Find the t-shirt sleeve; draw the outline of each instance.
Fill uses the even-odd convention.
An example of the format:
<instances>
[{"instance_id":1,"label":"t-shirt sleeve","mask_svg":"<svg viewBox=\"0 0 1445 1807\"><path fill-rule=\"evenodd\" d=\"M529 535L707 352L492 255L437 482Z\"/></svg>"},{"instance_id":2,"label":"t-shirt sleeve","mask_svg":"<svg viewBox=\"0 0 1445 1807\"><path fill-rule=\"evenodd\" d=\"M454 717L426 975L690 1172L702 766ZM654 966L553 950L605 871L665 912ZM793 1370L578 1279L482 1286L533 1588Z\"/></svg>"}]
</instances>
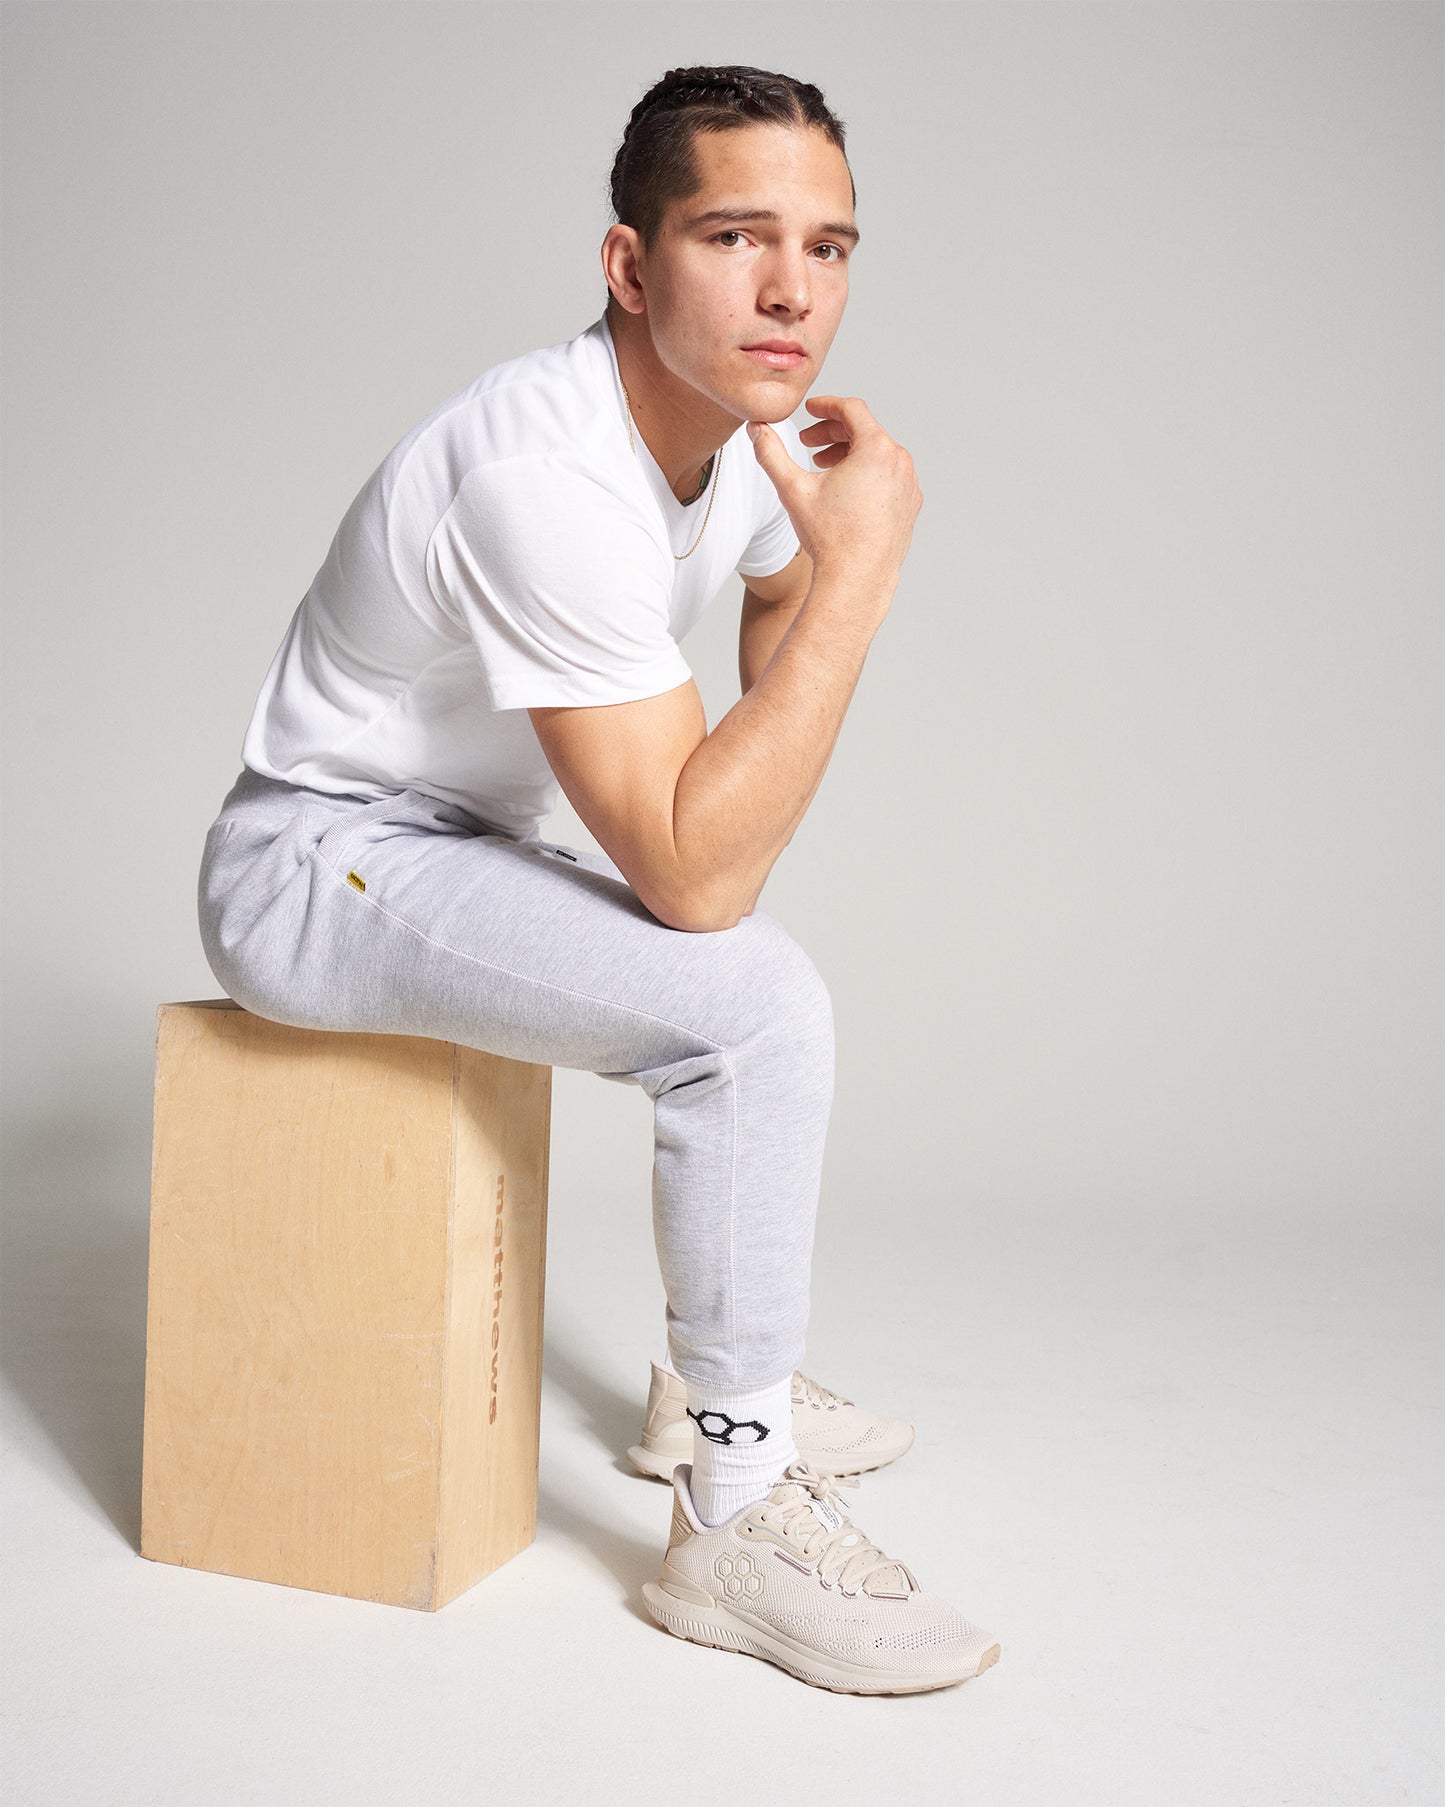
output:
<instances>
[{"instance_id":1,"label":"t-shirt sleeve","mask_svg":"<svg viewBox=\"0 0 1445 1807\"><path fill-rule=\"evenodd\" d=\"M664 550L634 501L598 475L556 453L530 454L478 466L468 474L427 544L427 577L439 605L470 634L478 651L488 696L497 710L549 705L594 705L641 699L675 688L693 675L670 630L671 574Z\"/></svg>"},{"instance_id":2,"label":"t-shirt sleeve","mask_svg":"<svg viewBox=\"0 0 1445 1807\"><path fill-rule=\"evenodd\" d=\"M771 575L788 565L800 550L797 534L770 478L758 465L756 471L760 509L756 530L735 570L743 577ZM811 449L801 443L790 419L774 425L790 456L806 471L814 471ZM751 442L744 439L748 456L753 457Z\"/></svg>"}]
</instances>

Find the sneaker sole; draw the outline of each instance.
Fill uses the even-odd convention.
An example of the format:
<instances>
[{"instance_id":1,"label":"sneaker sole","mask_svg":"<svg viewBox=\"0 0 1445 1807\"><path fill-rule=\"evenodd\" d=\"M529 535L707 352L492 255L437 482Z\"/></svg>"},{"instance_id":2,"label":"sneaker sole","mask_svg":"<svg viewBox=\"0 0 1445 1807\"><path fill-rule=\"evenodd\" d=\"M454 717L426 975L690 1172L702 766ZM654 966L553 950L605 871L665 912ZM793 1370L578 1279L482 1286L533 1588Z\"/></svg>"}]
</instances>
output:
<instances>
[{"instance_id":1,"label":"sneaker sole","mask_svg":"<svg viewBox=\"0 0 1445 1807\"><path fill-rule=\"evenodd\" d=\"M640 1444L629 1447L627 1454L634 1467L645 1476L670 1482L675 1468L679 1462L688 1458L682 1455L671 1457L647 1449Z\"/></svg>"},{"instance_id":2,"label":"sneaker sole","mask_svg":"<svg viewBox=\"0 0 1445 1807\"><path fill-rule=\"evenodd\" d=\"M674 1456L651 1450L639 1444L629 1447L627 1454L634 1467L643 1475L670 1483L675 1469L680 1462L692 1460L692 1450ZM841 1468L834 1467L821 1457L807 1457L818 1472L849 1475L870 1472L896 1460L912 1446L912 1440L905 1448L883 1456L877 1461Z\"/></svg>"},{"instance_id":3,"label":"sneaker sole","mask_svg":"<svg viewBox=\"0 0 1445 1807\"><path fill-rule=\"evenodd\" d=\"M644 1583L642 1594L652 1618L676 1637L721 1650L751 1655L770 1662L808 1684L832 1691L863 1695L902 1694L939 1690L972 1679L999 1661L1002 1647L996 1642L983 1652L975 1669L963 1675L915 1680L896 1675L883 1675L826 1655L793 1641L777 1630L766 1630L738 1618L721 1601L707 1605L678 1598L656 1583Z\"/></svg>"}]
</instances>

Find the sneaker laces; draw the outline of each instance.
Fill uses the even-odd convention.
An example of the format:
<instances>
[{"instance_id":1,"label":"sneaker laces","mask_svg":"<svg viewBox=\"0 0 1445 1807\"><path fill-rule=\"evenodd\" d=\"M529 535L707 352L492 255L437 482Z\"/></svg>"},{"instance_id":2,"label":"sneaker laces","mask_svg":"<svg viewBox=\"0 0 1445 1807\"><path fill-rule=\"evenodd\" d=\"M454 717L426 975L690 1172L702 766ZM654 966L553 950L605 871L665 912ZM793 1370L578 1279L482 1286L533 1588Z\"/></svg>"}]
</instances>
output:
<instances>
[{"instance_id":1,"label":"sneaker laces","mask_svg":"<svg viewBox=\"0 0 1445 1807\"><path fill-rule=\"evenodd\" d=\"M796 1485L798 1493L780 1500L770 1498L764 1502L764 1516L779 1527L809 1560L817 1556L816 1571L827 1586L838 1584L845 1594L855 1594L870 1578L879 1576L887 1568L897 1572L899 1593L917 1592L919 1585L910 1568L890 1556L851 1523L839 1486L859 1486L859 1477L824 1475L800 1459L788 1467L779 1486ZM832 1529L813 1509L813 1500L825 1502L843 1516L844 1524Z\"/></svg>"},{"instance_id":2,"label":"sneaker laces","mask_svg":"<svg viewBox=\"0 0 1445 1807\"><path fill-rule=\"evenodd\" d=\"M853 1401L814 1381L799 1371L794 1372L790 1397L796 1402L831 1410L840 1405L852 1405Z\"/></svg>"}]
</instances>

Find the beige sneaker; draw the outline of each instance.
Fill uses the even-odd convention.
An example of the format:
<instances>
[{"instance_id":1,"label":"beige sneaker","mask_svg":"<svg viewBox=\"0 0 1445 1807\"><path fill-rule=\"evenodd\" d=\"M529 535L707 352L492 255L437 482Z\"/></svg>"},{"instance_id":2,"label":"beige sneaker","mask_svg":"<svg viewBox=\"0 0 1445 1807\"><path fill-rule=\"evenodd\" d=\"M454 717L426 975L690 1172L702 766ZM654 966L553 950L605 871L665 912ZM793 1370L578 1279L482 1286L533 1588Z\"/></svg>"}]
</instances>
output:
<instances>
[{"instance_id":1,"label":"beige sneaker","mask_svg":"<svg viewBox=\"0 0 1445 1807\"><path fill-rule=\"evenodd\" d=\"M659 1582L643 1584L644 1601L656 1621L679 1638L761 1657L814 1686L860 1694L902 1694L942 1688L976 1676L1000 1659L999 1642L940 1600L922 1591L908 1566L889 1557L854 1527L833 1478L795 1461L765 1497L714 1528L697 1519L688 1489L692 1464L680 1463L673 1474L674 1503L668 1547Z\"/></svg>"},{"instance_id":2,"label":"beige sneaker","mask_svg":"<svg viewBox=\"0 0 1445 1807\"><path fill-rule=\"evenodd\" d=\"M792 1375L792 1427L799 1456L818 1472L826 1475L855 1474L881 1467L907 1452L914 1440L914 1427L905 1421L876 1416L797 1371ZM642 1474L669 1481L679 1461L691 1461L694 1452L692 1423L686 1416L685 1383L654 1363L641 1441L628 1449L629 1459Z\"/></svg>"}]
</instances>

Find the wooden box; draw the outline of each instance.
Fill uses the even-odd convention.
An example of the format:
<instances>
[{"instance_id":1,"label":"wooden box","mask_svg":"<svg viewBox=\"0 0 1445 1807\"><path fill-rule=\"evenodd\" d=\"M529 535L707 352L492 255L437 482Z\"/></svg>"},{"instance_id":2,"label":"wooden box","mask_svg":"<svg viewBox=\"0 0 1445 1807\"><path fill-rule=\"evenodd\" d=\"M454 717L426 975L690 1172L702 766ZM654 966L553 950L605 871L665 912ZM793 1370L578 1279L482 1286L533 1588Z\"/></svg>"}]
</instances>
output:
<instances>
[{"instance_id":1,"label":"wooden box","mask_svg":"<svg viewBox=\"0 0 1445 1807\"><path fill-rule=\"evenodd\" d=\"M271 1022L224 999L160 1005L158 1014L144 1408L141 1554L150 1559L423 1610L443 1606L532 1542L536 1524L551 1069L428 1038L304 1030Z\"/></svg>"}]
</instances>

